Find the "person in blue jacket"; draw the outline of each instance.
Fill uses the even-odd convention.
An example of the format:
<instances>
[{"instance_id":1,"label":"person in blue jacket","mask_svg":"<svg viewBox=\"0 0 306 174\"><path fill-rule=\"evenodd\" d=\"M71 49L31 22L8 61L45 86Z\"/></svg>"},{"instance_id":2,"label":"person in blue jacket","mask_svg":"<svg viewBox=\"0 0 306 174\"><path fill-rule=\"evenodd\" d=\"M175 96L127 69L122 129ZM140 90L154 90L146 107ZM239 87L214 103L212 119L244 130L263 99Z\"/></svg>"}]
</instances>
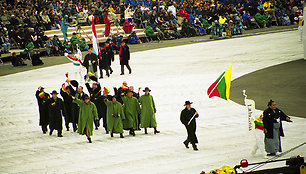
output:
<instances>
[{"instance_id":1,"label":"person in blue jacket","mask_svg":"<svg viewBox=\"0 0 306 174\"><path fill-rule=\"evenodd\" d=\"M129 36L129 44L137 44L141 43L141 41L137 36L135 32L132 32Z\"/></svg>"},{"instance_id":2,"label":"person in blue jacket","mask_svg":"<svg viewBox=\"0 0 306 174\"><path fill-rule=\"evenodd\" d=\"M64 38L64 40L68 40L67 34L68 26L71 26L69 22L68 21L68 15L64 15L66 16L63 18L62 17L61 26L61 30L63 34Z\"/></svg>"}]
</instances>

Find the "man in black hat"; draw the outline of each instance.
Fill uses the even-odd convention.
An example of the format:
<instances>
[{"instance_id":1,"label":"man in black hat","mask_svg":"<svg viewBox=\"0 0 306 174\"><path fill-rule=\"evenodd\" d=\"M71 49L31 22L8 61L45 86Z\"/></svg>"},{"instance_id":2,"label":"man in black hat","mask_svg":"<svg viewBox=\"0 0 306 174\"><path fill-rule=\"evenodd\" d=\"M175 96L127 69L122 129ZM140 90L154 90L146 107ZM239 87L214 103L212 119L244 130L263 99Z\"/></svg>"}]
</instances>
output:
<instances>
[{"instance_id":1,"label":"man in black hat","mask_svg":"<svg viewBox=\"0 0 306 174\"><path fill-rule=\"evenodd\" d=\"M36 96L39 108L39 124L41 127L44 134L47 132L47 125L49 124L49 120L48 105L47 106L46 102L50 97L50 95L49 94L44 92L44 89L41 85L36 92L35 96Z\"/></svg>"},{"instance_id":2,"label":"man in black hat","mask_svg":"<svg viewBox=\"0 0 306 174\"><path fill-rule=\"evenodd\" d=\"M53 130L57 130L58 132L58 137L62 137L62 116L66 115L65 114L65 109L64 105L63 100L57 97L58 93L55 90L51 92L52 97L47 102L49 108L49 112L50 124L49 123L50 132L49 134L51 137Z\"/></svg>"},{"instance_id":3,"label":"man in black hat","mask_svg":"<svg viewBox=\"0 0 306 174\"><path fill-rule=\"evenodd\" d=\"M101 97L101 90L102 92L101 88L100 83L93 83L91 88L89 84L90 83L85 83L85 84L90 95L90 99L96 106L98 113L98 117L99 119L94 121L96 131L97 130L98 130L99 125L100 127L100 120L102 117L102 110L100 102L97 100L100 95Z\"/></svg>"},{"instance_id":4,"label":"man in black hat","mask_svg":"<svg viewBox=\"0 0 306 174\"><path fill-rule=\"evenodd\" d=\"M198 149L196 145L198 142L196 134L196 122L195 118L199 118L197 117L199 116L197 112L194 108L191 108L191 106L192 102L188 101L186 101L184 106L186 106L184 110L182 110L180 117L181 122L185 125L187 132L188 135L186 140L183 142L186 148L189 148L188 145L190 142L192 145L194 150L197 151Z\"/></svg>"}]
</instances>

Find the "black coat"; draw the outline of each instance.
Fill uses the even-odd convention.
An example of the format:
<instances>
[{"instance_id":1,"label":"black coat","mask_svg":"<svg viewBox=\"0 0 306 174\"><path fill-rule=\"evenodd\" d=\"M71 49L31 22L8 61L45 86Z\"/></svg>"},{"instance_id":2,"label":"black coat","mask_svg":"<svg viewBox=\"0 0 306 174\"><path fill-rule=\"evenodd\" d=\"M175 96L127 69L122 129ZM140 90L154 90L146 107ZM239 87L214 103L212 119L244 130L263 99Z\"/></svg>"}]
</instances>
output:
<instances>
[{"instance_id":1,"label":"black coat","mask_svg":"<svg viewBox=\"0 0 306 174\"><path fill-rule=\"evenodd\" d=\"M61 95L64 101L64 105L66 110L65 117L65 122L66 124L71 123L73 123L72 111L72 107L73 103L72 104L72 99L71 95L61 89L60 92Z\"/></svg>"},{"instance_id":2,"label":"black coat","mask_svg":"<svg viewBox=\"0 0 306 174\"><path fill-rule=\"evenodd\" d=\"M83 64L84 68L85 66L88 71L89 63L90 62L95 61L95 63L92 63L94 72L97 72L98 58L98 56L96 54L92 53L91 54L87 54L84 59Z\"/></svg>"},{"instance_id":3,"label":"black coat","mask_svg":"<svg viewBox=\"0 0 306 174\"><path fill-rule=\"evenodd\" d=\"M125 46L121 46L120 49L119 55L120 59L120 65L128 65L128 63L130 59L130 53L129 48L126 44Z\"/></svg>"},{"instance_id":4,"label":"black coat","mask_svg":"<svg viewBox=\"0 0 306 174\"><path fill-rule=\"evenodd\" d=\"M51 96L47 93L44 94L46 95L42 98L38 95L42 92L38 90L37 89L35 96L36 96L39 108L39 125L41 126L45 126L49 124L49 120L48 105L47 106L46 102L50 97Z\"/></svg>"},{"instance_id":5,"label":"black coat","mask_svg":"<svg viewBox=\"0 0 306 174\"><path fill-rule=\"evenodd\" d=\"M79 109L80 109L78 105L76 103L72 103L72 122L74 123L78 123L79 113ZM70 91L71 96L73 96L77 98L77 99L84 100L85 94L84 92L80 94L76 95L77 93L77 91L73 89L71 85L70 85L67 87L71 90Z\"/></svg>"},{"instance_id":6,"label":"black coat","mask_svg":"<svg viewBox=\"0 0 306 174\"><path fill-rule=\"evenodd\" d=\"M108 63L109 67L111 64L113 60L114 62L114 53L111 47L110 46L106 47L106 51L105 49L107 58Z\"/></svg>"},{"instance_id":7,"label":"black coat","mask_svg":"<svg viewBox=\"0 0 306 174\"><path fill-rule=\"evenodd\" d=\"M50 130L54 130L53 129L60 131L62 130L62 116L66 115L65 114L65 109L64 104L62 99L58 98L57 97L56 102L53 98L49 98L51 99L48 99L46 103L47 103L49 110L49 114L50 122L49 127L50 125Z\"/></svg>"},{"instance_id":8,"label":"black coat","mask_svg":"<svg viewBox=\"0 0 306 174\"><path fill-rule=\"evenodd\" d=\"M94 89L91 87L90 87L89 83L87 83L85 84L87 88L89 93L90 93L90 99L96 106L98 114L99 119L103 118L102 117L102 112L101 103L97 101L97 97L98 99L101 95L101 90L102 92L100 84L98 84L96 89Z\"/></svg>"},{"instance_id":9,"label":"black coat","mask_svg":"<svg viewBox=\"0 0 306 174\"><path fill-rule=\"evenodd\" d=\"M105 97L106 98L109 100L111 100L112 96L108 95L107 96L101 95L97 98L96 99L97 104L100 106L101 111L97 111L100 112L99 114L98 112L98 115L100 119L100 114L101 114L101 118L103 119L103 127L106 128L107 128L107 107L104 101Z\"/></svg>"},{"instance_id":10,"label":"black coat","mask_svg":"<svg viewBox=\"0 0 306 174\"><path fill-rule=\"evenodd\" d=\"M280 129L279 127L280 135L280 136L284 136L283 128L282 127L282 122L280 121L286 120L286 119L288 116L283 113L280 109L276 108L275 113L270 107L263 112L263 124L265 129L267 129L267 133L265 133L265 138L273 138L273 123L280 122Z\"/></svg>"},{"instance_id":11,"label":"black coat","mask_svg":"<svg viewBox=\"0 0 306 174\"><path fill-rule=\"evenodd\" d=\"M187 130L188 136L187 138L188 142L193 143L191 144L198 143L198 142L197 138L195 134L196 130L196 119L199 115L197 114L190 123L188 126L188 123L191 119L195 113L197 111L193 108L192 107L189 111L186 107L184 110L182 110L180 117L182 124L184 124Z\"/></svg>"},{"instance_id":12,"label":"black coat","mask_svg":"<svg viewBox=\"0 0 306 174\"><path fill-rule=\"evenodd\" d=\"M106 50L102 50L101 53L99 60L99 68L102 69L107 69L109 66L108 58L107 55Z\"/></svg>"}]
</instances>

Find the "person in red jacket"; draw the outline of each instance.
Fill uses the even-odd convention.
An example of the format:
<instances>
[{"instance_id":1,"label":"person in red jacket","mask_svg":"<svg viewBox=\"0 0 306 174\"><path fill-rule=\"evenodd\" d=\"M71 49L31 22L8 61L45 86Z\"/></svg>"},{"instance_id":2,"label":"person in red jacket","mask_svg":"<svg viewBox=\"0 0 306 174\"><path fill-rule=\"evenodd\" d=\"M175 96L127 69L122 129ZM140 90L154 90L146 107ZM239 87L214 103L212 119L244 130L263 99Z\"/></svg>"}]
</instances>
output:
<instances>
[{"instance_id":1,"label":"person in red jacket","mask_svg":"<svg viewBox=\"0 0 306 174\"><path fill-rule=\"evenodd\" d=\"M181 6L179 12L179 14L181 17L189 19L190 15L189 13L188 15L188 13L185 8L186 7Z\"/></svg>"},{"instance_id":2,"label":"person in red jacket","mask_svg":"<svg viewBox=\"0 0 306 174\"><path fill-rule=\"evenodd\" d=\"M123 29L125 33L132 33L134 25L132 24L131 19L126 19L123 25Z\"/></svg>"},{"instance_id":3,"label":"person in red jacket","mask_svg":"<svg viewBox=\"0 0 306 174\"><path fill-rule=\"evenodd\" d=\"M103 14L103 18L105 25L105 31L104 35L105 37L109 36L110 32L111 23L110 19L110 15L109 15L107 10L105 10Z\"/></svg>"}]
</instances>

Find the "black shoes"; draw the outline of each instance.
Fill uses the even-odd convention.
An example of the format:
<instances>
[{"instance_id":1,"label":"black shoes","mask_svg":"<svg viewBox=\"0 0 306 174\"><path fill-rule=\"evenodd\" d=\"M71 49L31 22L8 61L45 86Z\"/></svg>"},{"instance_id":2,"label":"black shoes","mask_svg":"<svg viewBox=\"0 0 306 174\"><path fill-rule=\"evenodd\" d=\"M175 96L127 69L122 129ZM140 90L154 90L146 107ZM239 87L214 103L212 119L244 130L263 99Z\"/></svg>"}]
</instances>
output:
<instances>
[{"instance_id":1,"label":"black shoes","mask_svg":"<svg viewBox=\"0 0 306 174\"><path fill-rule=\"evenodd\" d=\"M110 136L113 137L113 133L110 133Z\"/></svg>"},{"instance_id":2,"label":"black shoes","mask_svg":"<svg viewBox=\"0 0 306 174\"><path fill-rule=\"evenodd\" d=\"M271 153L267 154L267 156L275 156L277 154L275 153Z\"/></svg>"},{"instance_id":3,"label":"black shoes","mask_svg":"<svg viewBox=\"0 0 306 174\"><path fill-rule=\"evenodd\" d=\"M63 137L63 135L59 134L58 137Z\"/></svg>"},{"instance_id":4,"label":"black shoes","mask_svg":"<svg viewBox=\"0 0 306 174\"><path fill-rule=\"evenodd\" d=\"M51 136L53 132L53 130L50 130L49 136L50 135Z\"/></svg>"},{"instance_id":5,"label":"black shoes","mask_svg":"<svg viewBox=\"0 0 306 174\"><path fill-rule=\"evenodd\" d=\"M193 146L194 151L198 151L198 149L196 145L195 144L191 145Z\"/></svg>"},{"instance_id":6,"label":"black shoes","mask_svg":"<svg viewBox=\"0 0 306 174\"><path fill-rule=\"evenodd\" d=\"M124 75L124 73L119 74L122 75Z\"/></svg>"},{"instance_id":7,"label":"black shoes","mask_svg":"<svg viewBox=\"0 0 306 174\"><path fill-rule=\"evenodd\" d=\"M187 142L183 142L183 143L187 149L189 148L188 144L190 143Z\"/></svg>"},{"instance_id":8,"label":"black shoes","mask_svg":"<svg viewBox=\"0 0 306 174\"><path fill-rule=\"evenodd\" d=\"M120 134L120 138L124 138L123 134L121 132Z\"/></svg>"},{"instance_id":9,"label":"black shoes","mask_svg":"<svg viewBox=\"0 0 306 174\"><path fill-rule=\"evenodd\" d=\"M90 139L88 136L88 139L89 143L92 143L91 137Z\"/></svg>"},{"instance_id":10,"label":"black shoes","mask_svg":"<svg viewBox=\"0 0 306 174\"><path fill-rule=\"evenodd\" d=\"M158 128L154 128L154 134L160 133L161 132L156 129Z\"/></svg>"},{"instance_id":11,"label":"black shoes","mask_svg":"<svg viewBox=\"0 0 306 174\"><path fill-rule=\"evenodd\" d=\"M143 128L145 129L145 134L149 134L147 132L147 128Z\"/></svg>"}]
</instances>

